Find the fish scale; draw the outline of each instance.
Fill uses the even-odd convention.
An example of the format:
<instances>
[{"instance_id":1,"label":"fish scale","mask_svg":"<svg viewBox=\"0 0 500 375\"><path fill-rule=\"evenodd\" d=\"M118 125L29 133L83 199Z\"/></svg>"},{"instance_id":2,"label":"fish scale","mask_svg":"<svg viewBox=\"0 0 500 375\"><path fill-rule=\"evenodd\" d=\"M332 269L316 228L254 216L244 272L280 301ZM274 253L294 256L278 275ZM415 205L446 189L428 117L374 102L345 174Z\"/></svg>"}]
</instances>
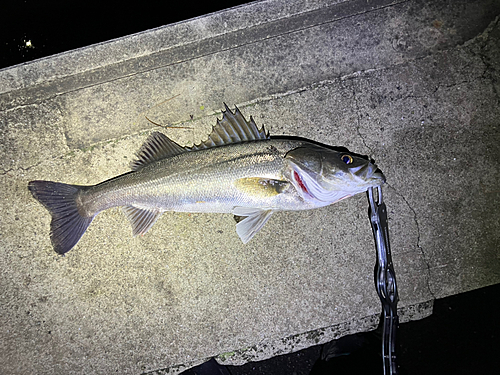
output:
<instances>
[{"instance_id":1,"label":"fish scale","mask_svg":"<svg viewBox=\"0 0 500 375\"><path fill-rule=\"evenodd\" d=\"M275 211L287 211L304 210L322 207L384 183L386 178L370 161L350 153L300 138L270 138L264 127L258 129L252 118L247 122L237 107L233 114L226 105L222 120L218 120L207 140L190 148L180 146L162 133L156 132L152 133L137 154L137 159L131 163L132 171L93 186L80 186L48 181L31 181L28 186L32 194L48 209L52 216L50 237L55 251L62 255L74 247L97 214L112 207L122 206L135 234L145 234L165 211L212 213L231 213L239 217L236 226L236 231L243 243L247 243L262 227Z\"/></svg>"}]
</instances>

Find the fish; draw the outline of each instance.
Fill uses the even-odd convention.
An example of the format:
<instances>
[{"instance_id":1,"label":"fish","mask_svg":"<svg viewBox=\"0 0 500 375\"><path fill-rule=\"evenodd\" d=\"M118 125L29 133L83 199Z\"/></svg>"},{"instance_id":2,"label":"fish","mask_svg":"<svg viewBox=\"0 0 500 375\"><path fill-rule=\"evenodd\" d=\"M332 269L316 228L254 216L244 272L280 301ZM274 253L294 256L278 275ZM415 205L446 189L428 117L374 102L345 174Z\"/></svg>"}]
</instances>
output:
<instances>
[{"instance_id":1,"label":"fish","mask_svg":"<svg viewBox=\"0 0 500 375\"><path fill-rule=\"evenodd\" d=\"M50 181L36 180L28 182L29 192L51 213L50 237L53 248L59 254L65 254L76 245L98 213L113 207L121 207L132 227L133 236L144 235L165 211L195 213L228 213L234 215L236 222L236 233L244 244L257 234L274 212L308 210L326 206L385 183L385 176L372 161L344 149L320 144L311 140L295 137L271 137L264 127L258 128L251 116L248 122L236 106L233 113L224 102L225 108L207 140L189 147L183 147L162 133L156 131L151 133L136 155L136 159L131 164L131 171L95 185L76 185Z\"/></svg>"}]
</instances>

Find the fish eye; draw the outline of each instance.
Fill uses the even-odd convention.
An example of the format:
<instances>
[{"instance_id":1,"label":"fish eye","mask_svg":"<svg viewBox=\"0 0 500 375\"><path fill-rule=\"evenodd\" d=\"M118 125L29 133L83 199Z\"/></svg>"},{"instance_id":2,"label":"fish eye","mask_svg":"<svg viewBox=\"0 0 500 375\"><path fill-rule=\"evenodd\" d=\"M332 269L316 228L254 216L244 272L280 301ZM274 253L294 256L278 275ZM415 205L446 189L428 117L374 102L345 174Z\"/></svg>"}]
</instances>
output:
<instances>
[{"instance_id":1,"label":"fish eye","mask_svg":"<svg viewBox=\"0 0 500 375\"><path fill-rule=\"evenodd\" d=\"M345 163L347 164L351 164L353 162L353 158L349 155L347 154L345 154L341 156L341 160Z\"/></svg>"}]
</instances>

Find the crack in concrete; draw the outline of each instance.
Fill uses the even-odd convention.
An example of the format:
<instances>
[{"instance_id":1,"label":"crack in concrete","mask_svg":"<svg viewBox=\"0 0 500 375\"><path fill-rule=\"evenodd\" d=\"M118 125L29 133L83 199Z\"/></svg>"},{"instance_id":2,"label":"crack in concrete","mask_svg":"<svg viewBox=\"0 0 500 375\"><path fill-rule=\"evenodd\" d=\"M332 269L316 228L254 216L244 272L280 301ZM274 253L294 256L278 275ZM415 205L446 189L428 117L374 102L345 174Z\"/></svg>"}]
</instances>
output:
<instances>
[{"instance_id":1,"label":"crack in concrete","mask_svg":"<svg viewBox=\"0 0 500 375\"><path fill-rule=\"evenodd\" d=\"M482 76L482 78L490 80L492 85L492 89L496 97L500 102L500 94L497 89L496 84L497 82L496 75L492 73L497 71L497 70L490 61L490 58L485 51L488 46L488 43L490 39L490 34L492 30L496 27L498 27L500 18L498 15L496 18L489 26L482 35L484 40L480 43L478 43L479 49L477 54L485 66ZM471 48L470 52L475 54Z\"/></svg>"},{"instance_id":2,"label":"crack in concrete","mask_svg":"<svg viewBox=\"0 0 500 375\"><path fill-rule=\"evenodd\" d=\"M429 292L433 299L436 299L435 293L433 291L430 284L431 278L431 268L424 250L420 243L421 239L421 235L420 226L418 220L418 216L416 210L411 206L409 202L404 195L399 192L396 188L388 183L385 184L394 191L396 195L400 197L405 203L413 214L413 218L416 226L417 232L417 238L416 245L421 255L427 270L427 277L426 282L427 288Z\"/></svg>"},{"instance_id":3,"label":"crack in concrete","mask_svg":"<svg viewBox=\"0 0 500 375\"><path fill-rule=\"evenodd\" d=\"M0 175L6 175L14 170L14 168L10 168L7 170L2 170L4 171L0 173Z\"/></svg>"},{"instance_id":4,"label":"crack in concrete","mask_svg":"<svg viewBox=\"0 0 500 375\"><path fill-rule=\"evenodd\" d=\"M12 172L22 170L20 171L27 172L31 169L37 167L43 163L45 161L40 161L32 165L31 165L27 167L20 167L22 166L14 167L10 168L6 170L2 168L3 170L4 171L0 172L0 175L7 175Z\"/></svg>"},{"instance_id":5,"label":"crack in concrete","mask_svg":"<svg viewBox=\"0 0 500 375\"><path fill-rule=\"evenodd\" d=\"M356 123L357 121L356 131L362 142L366 148L369 152L368 158L369 156L370 160L373 154L373 150L368 145L360 130L361 126L361 123L360 119L361 119L359 102L357 98L356 93L354 82L353 82L352 86L352 90L353 98L355 104L356 110Z\"/></svg>"}]
</instances>

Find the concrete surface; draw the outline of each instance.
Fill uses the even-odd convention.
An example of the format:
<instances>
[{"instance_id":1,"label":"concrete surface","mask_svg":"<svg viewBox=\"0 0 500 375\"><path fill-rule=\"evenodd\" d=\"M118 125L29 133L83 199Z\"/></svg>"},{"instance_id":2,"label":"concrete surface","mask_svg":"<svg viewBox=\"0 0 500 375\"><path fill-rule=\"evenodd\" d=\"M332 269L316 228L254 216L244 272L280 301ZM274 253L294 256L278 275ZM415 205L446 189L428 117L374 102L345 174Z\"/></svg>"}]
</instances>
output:
<instances>
[{"instance_id":1,"label":"concrete surface","mask_svg":"<svg viewBox=\"0 0 500 375\"><path fill-rule=\"evenodd\" d=\"M267 126L272 135L293 134L372 156L389 179L384 191L389 211L392 251L400 290L402 322L430 315L434 299L500 282L499 223L500 108L499 104L500 34L498 2L369 1L297 1L260 1L247 5L0 71L1 240L0 363L2 374L106 374L175 373L217 355L220 363L238 364L296 350L376 326L380 304L373 285L374 247L368 218L366 197L361 195L315 211L276 214L247 246L240 244L231 215L166 213L144 237L134 238L124 216L117 208L100 214L75 249L62 258L53 252L49 238L49 213L27 192L28 180L45 179L77 184L93 184L127 171L129 162L151 130L159 130L143 116L162 124L183 124L191 129L165 129L166 134L183 145L205 139L224 103L237 104L244 114ZM176 99L161 103L179 93Z\"/></svg>"}]
</instances>

